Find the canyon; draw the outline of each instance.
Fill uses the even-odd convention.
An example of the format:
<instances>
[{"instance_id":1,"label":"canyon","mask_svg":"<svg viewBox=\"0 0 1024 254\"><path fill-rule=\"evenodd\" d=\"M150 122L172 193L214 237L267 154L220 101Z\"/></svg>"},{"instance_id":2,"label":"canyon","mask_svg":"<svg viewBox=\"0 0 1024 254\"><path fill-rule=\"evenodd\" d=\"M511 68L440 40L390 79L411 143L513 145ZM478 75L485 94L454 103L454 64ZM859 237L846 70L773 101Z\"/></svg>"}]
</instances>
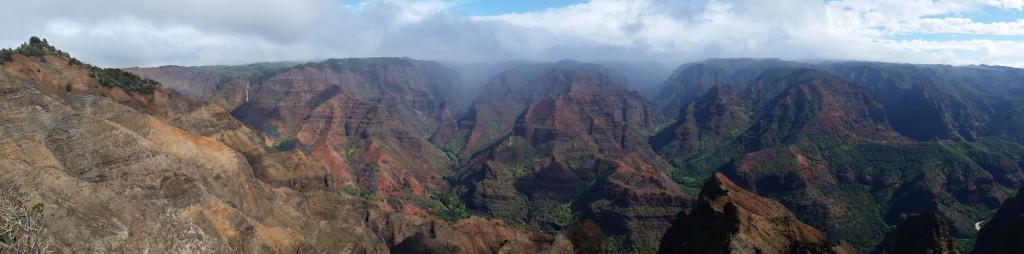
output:
<instances>
[{"instance_id":1,"label":"canyon","mask_svg":"<svg viewBox=\"0 0 1024 254\"><path fill-rule=\"evenodd\" d=\"M482 84L470 84L445 63L404 58L331 59L305 63L282 62L229 66L177 66L113 69L89 65L35 37L17 49L3 51L0 66L0 186L15 198L11 209L39 214L45 232L17 229L18 239L50 239L49 251L59 252L376 253L901 253L923 251L930 253L999 253L1014 249L1022 231L1019 187L1024 183L1024 69L858 62L803 63L772 59L715 59L682 65L655 88L628 79L626 64L607 65L566 60L549 63L508 63ZM651 99L637 90L658 91Z\"/></svg>"}]
</instances>

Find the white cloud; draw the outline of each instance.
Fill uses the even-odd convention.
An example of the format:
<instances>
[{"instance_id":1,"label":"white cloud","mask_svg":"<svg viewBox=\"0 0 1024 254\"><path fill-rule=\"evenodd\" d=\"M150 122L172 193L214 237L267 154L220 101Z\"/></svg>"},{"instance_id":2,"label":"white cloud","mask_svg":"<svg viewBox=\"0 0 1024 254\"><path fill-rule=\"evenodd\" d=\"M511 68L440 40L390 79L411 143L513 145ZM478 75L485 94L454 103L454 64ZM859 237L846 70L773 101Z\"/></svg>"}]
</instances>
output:
<instances>
[{"instance_id":1,"label":"white cloud","mask_svg":"<svg viewBox=\"0 0 1024 254\"><path fill-rule=\"evenodd\" d=\"M1022 10L1024 0L910 0L906 1L860 0L819 1L815 0L719 0L691 1L647 0L598 0L539 11L491 16L469 16L458 12L462 0L377 0L354 3L326 0L196 0L145 2L127 0L75 1L39 0L8 3L14 12L0 17L0 42L8 47L18 45L31 35L39 35L84 60L107 66L231 64L260 61L319 59L333 57L404 56L427 59L466 61L582 59L586 60L651 60L674 63L713 57L777 57L791 59L847 59L923 63L1024 65L1022 44L1019 40L956 40L950 41L894 40L892 36L936 33L1015 36L1024 35L1024 19L982 23L964 16L988 8Z\"/></svg>"},{"instance_id":2,"label":"white cloud","mask_svg":"<svg viewBox=\"0 0 1024 254\"><path fill-rule=\"evenodd\" d=\"M59 19L47 23L45 31L50 42L70 52L76 57L105 66L153 66L171 64L181 64L196 65L206 63L239 62L251 62L264 61L268 58L287 59L287 52L296 50L285 47L257 35L248 33L215 33L198 29L194 26L185 24L160 24L130 16L124 15L86 25Z\"/></svg>"},{"instance_id":3,"label":"white cloud","mask_svg":"<svg viewBox=\"0 0 1024 254\"><path fill-rule=\"evenodd\" d=\"M1020 19L1012 22L999 22L983 23L975 22L968 18L925 18L920 20L917 27L912 28L907 31L899 31L905 33L947 33L970 34L993 35L1024 35L1024 19Z\"/></svg>"},{"instance_id":4,"label":"white cloud","mask_svg":"<svg viewBox=\"0 0 1024 254\"><path fill-rule=\"evenodd\" d=\"M1006 9L1013 9L1020 10L1024 9L1024 0L989 0L984 2L985 4L996 7Z\"/></svg>"}]
</instances>

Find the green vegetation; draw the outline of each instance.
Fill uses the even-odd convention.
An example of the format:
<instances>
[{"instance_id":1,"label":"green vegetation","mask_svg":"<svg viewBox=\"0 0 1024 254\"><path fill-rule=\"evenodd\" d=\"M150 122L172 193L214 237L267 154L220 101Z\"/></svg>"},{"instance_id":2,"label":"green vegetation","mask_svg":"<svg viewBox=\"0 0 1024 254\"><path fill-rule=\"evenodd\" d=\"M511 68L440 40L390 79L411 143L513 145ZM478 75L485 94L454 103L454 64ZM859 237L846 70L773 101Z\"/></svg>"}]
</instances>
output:
<instances>
[{"instance_id":1,"label":"green vegetation","mask_svg":"<svg viewBox=\"0 0 1024 254\"><path fill-rule=\"evenodd\" d=\"M419 198L412 198L413 204L414 204L420 207L429 209L440 218L447 221L453 222L464 218L468 218L470 214L466 207L465 203L451 190L437 192L431 193L429 199Z\"/></svg>"},{"instance_id":2,"label":"green vegetation","mask_svg":"<svg viewBox=\"0 0 1024 254\"><path fill-rule=\"evenodd\" d=\"M197 72L211 72L221 77L216 86L219 91L226 85L236 78L254 84L260 84L274 76L294 68L298 64L293 62L273 62L271 63L260 63L232 66L208 66L188 67L188 69Z\"/></svg>"},{"instance_id":3,"label":"green vegetation","mask_svg":"<svg viewBox=\"0 0 1024 254\"><path fill-rule=\"evenodd\" d=\"M90 72L90 76L98 80L101 85L105 87L117 87L129 93L135 93L148 95L152 95L155 91L158 84L156 81L148 78L142 78L136 75L120 69L112 68L101 68L89 65L86 65Z\"/></svg>"},{"instance_id":4,"label":"green vegetation","mask_svg":"<svg viewBox=\"0 0 1024 254\"><path fill-rule=\"evenodd\" d=\"M509 147L510 148L515 145L514 138L514 136L510 135L508 135L504 143L505 147Z\"/></svg>"},{"instance_id":5,"label":"green vegetation","mask_svg":"<svg viewBox=\"0 0 1024 254\"><path fill-rule=\"evenodd\" d=\"M528 173L528 170L525 165L521 164L517 164L509 167L509 170L512 175L517 178L524 176Z\"/></svg>"},{"instance_id":6,"label":"green vegetation","mask_svg":"<svg viewBox=\"0 0 1024 254\"><path fill-rule=\"evenodd\" d=\"M449 138L449 139L445 141L444 145L443 150L449 159L457 163L458 163L460 159L458 155L463 149L461 142L453 138Z\"/></svg>"},{"instance_id":7,"label":"green vegetation","mask_svg":"<svg viewBox=\"0 0 1024 254\"><path fill-rule=\"evenodd\" d=\"M409 58L379 57L373 58L359 58L331 59L317 63L308 63L296 66L302 68L306 67L318 69L342 70L357 71L372 67L385 67L391 65L401 67L408 67L415 66L415 61Z\"/></svg>"},{"instance_id":8,"label":"green vegetation","mask_svg":"<svg viewBox=\"0 0 1024 254\"><path fill-rule=\"evenodd\" d=\"M349 147L348 149L347 147L345 154L346 154L346 158L350 158L351 159L356 153L358 151L356 147Z\"/></svg>"},{"instance_id":9,"label":"green vegetation","mask_svg":"<svg viewBox=\"0 0 1024 254\"><path fill-rule=\"evenodd\" d=\"M627 253L627 247L625 249L626 241L624 236L606 236L604 240L605 253Z\"/></svg>"},{"instance_id":10,"label":"green vegetation","mask_svg":"<svg viewBox=\"0 0 1024 254\"><path fill-rule=\"evenodd\" d=\"M287 147L285 145L289 142L293 140L298 131L298 127L294 128L283 136L280 137L273 142L272 147L278 150L287 150Z\"/></svg>"},{"instance_id":11,"label":"green vegetation","mask_svg":"<svg viewBox=\"0 0 1024 254\"><path fill-rule=\"evenodd\" d=\"M353 185L346 185L342 187L341 186L341 191L347 194L354 196L360 196L360 190L357 186Z\"/></svg>"},{"instance_id":12,"label":"green vegetation","mask_svg":"<svg viewBox=\"0 0 1024 254\"><path fill-rule=\"evenodd\" d=\"M48 44L47 40L32 36L28 43L24 43L19 47L15 49L0 49L0 66L5 62L13 62L13 54L20 54L29 57L38 57L41 61L45 62L45 55L53 55L72 60L69 54L63 51L58 50ZM75 58L74 61L79 62Z\"/></svg>"},{"instance_id":13,"label":"green vegetation","mask_svg":"<svg viewBox=\"0 0 1024 254\"><path fill-rule=\"evenodd\" d=\"M289 186L293 187L297 186L299 177L299 173L298 171L293 169L289 169L286 173L285 177L289 185Z\"/></svg>"}]
</instances>

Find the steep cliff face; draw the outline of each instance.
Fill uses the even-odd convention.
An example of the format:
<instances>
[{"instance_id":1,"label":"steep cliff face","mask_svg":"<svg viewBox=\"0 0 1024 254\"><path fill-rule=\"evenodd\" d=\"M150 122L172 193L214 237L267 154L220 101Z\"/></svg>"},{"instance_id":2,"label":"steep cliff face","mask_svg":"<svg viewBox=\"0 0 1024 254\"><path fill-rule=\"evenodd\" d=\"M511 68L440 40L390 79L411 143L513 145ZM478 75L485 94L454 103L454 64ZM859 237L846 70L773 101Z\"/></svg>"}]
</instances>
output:
<instances>
[{"instance_id":1,"label":"steep cliff face","mask_svg":"<svg viewBox=\"0 0 1024 254\"><path fill-rule=\"evenodd\" d=\"M784 206L776 201L758 196L737 186L722 174L716 174L705 183L694 207L686 214L681 213L667 231L661 242L659 253L834 253L824 233L800 221Z\"/></svg>"},{"instance_id":2,"label":"steep cliff face","mask_svg":"<svg viewBox=\"0 0 1024 254\"><path fill-rule=\"evenodd\" d=\"M115 252L138 253L157 250L172 252L295 253L328 252L385 253L414 235L423 235L446 240L446 245L471 252L504 249L520 253L532 253L545 248L552 242L551 236L524 232L492 220L470 218L453 224L390 212L374 203L337 192L325 184L330 175L320 163L298 151L279 152L263 144L259 135L234 119L220 107L191 99L157 84L149 95L101 85L102 75L90 76L90 70L73 58L50 53L32 58L15 53L10 62L0 62L0 163L0 185L21 197L27 197L27 206L41 202L48 232L55 241L55 250L65 252ZM129 75L117 79L123 81L142 80ZM495 233L489 238L476 237L488 233Z\"/></svg>"},{"instance_id":3,"label":"steep cliff face","mask_svg":"<svg viewBox=\"0 0 1024 254\"><path fill-rule=\"evenodd\" d=\"M949 229L943 218L934 213L908 215L890 235L885 247L875 253L959 253L950 234Z\"/></svg>"},{"instance_id":4,"label":"steep cliff face","mask_svg":"<svg viewBox=\"0 0 1024 254\"><path fill-rule=\"evenodd\" d=\"M825 63L814 65L770 59L710 59L705 61L681 65L661 86L660 92L654 98L666 116L674 117L691 101L703 95L713 87L733 91L742 91L765 71L774 68L812 68L825 71L869 91L876 101L882 105L893 129L905 136L918 141L943 140L962 140L973 141L986 136L1001 136L1020 141L1018 124L1005 124L1009 122L1020 123L1021 93L1019 88L1023 75L1013 69L972 66L960 67L937 65L919 65L865 62L849 62Z\"/></svg>"},{"instance_id":5,"label":"steep cliff face","mask_svg":"<svg viewBox=\"0 0 1024 254\"><path fill-rule=\"evenodd\" d=\"M1019 107L1020 102L1009 98L1020 97L1012 91L1021 84L1018 74L1004 70L969 67L958 67L935 65L917 65L850 62L828 65L823 68L851 82L869 89L885 107L893 128L908 137L918 141L941 140L966 140L971 141L995 134L1002 134L1000 123L1010 118L1019 119L1019 115L1011 112L1013 108ZM1017 137L1016 133L1008 135Z\"/></svg>"},{"instance_id":6,"label":"steep cliff face","mask_svg":"<svg viewBox=\"0 0 1024 254\"><path fill-rule=\"evenodd\" d=\"M663 172L670 166L650 150L644 134L663 120L638 93L626 91L624 87L603 75L555 68L539 78L557 86L546 86L552 94L527 106L506 135L474 155L454 181L456 191L467 200L470 207L509 221L526 224L531 227L553 230L561 229L576 219L590 218L600 222L605 234L625 239L628 247L652 246L658 235L649 229L667 227L667 221L683 201L680 191Z\"/></svg>"},{"instance_id":7,"label":"steep cliff face","mask_svg":"<svg viewBox=\"0 0 1024 254\"><path fill-rule=\"evenodd\" d=\"M986 253L1007 253L1018 252L1024 248L1024 230L1024 188L1021 188L1016 196L1005 200L993 218L984 222L984 225L978 233L977 240L971 253L977 254Z\"/></svg>"},{"instance_id":8,"label":"steep cliff face","mask_svg":"<svg viewBox=\"0 0 1024 254\"><path fill-rule=\"evenodd\" d=\"M436 63L399 58L373 58L369 59L334 59L323 62L301 65L268 79L251 92L250 99L234 110L232 115L269 134L274 140L267 142L282 150L296 149L307 151L326 165L331 174L333 187L355 186L365 193L375 193L386 197L427 197L429 192L443 189L445 185L440 176L451 163L449 156L428 141L429 137L441 126L449 125L453 121L447 106L454 100L449 94L458 82L448 70Z\"/></svg>"}]
</instances>

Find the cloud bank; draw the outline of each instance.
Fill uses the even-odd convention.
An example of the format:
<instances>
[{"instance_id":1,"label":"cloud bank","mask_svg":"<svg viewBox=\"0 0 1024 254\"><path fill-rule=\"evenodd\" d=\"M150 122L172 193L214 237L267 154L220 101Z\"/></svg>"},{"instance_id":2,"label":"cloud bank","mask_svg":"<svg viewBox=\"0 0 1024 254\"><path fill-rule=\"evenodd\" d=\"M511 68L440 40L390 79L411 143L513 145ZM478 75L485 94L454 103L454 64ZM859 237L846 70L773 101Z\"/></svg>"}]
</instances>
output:
<instances>
[{"instance_id":1,"label":"cloud bank","mask_svg":"<svg viewBox=\"0 0 1024 254\"><path fill-rule=\"evenodd\" d=\"M1024 0L900 1L874 0L774 0L726 0L692 1L633 0L627 1L601 0L529 12L482 16L469 15L459 10L466 0L376 0L357 2L322 0L201 0L155 1L109 0L87 1L36 0L7 3L8 13L0 17L0 46L13 47L38 34L81 59L105 66L125 67L134 66L236 64L266 61L293 61L345 57L400 56L434 60L468 62L519 60L545 61L569 58L586 61L649 60L672 64L718 57L775 57L794 60L823 59L955 64L988 64L1024 67ZM986 21L978 17L995 11L1003 15Z\"/></svg>"}]
</instances>

